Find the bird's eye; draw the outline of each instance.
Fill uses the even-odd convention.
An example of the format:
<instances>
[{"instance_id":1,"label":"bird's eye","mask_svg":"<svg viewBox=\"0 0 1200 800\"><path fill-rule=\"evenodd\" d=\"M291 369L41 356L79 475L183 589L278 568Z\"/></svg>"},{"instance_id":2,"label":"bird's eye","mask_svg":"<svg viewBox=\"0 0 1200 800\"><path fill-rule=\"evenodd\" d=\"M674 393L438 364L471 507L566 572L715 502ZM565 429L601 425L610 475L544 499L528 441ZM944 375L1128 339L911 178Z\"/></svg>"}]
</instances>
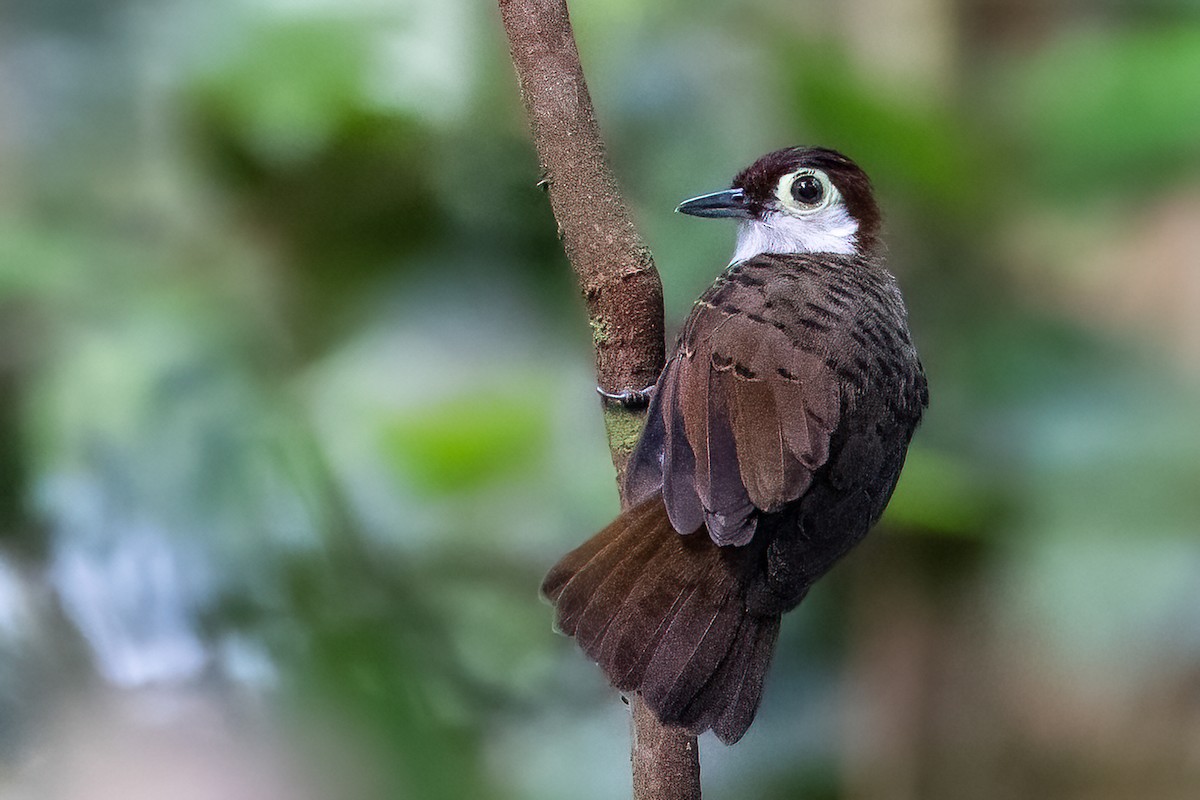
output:
<instances>
[{"instance_id":1,"label":"bird's eye","mask_svg":"<svg viewBox=\"0 0 1200 800\"><path fill-rule=\"evenodd\" d=\"M781 207L789 213L802 216L818 212L822 209L840 203L841 199L837 189L823 171L811 168L801 168L782 177L776 189L776 197Z\"/></svg>"},{"instance_id":2,"label":"bird's eye","mask_svg":"<svg viewBox=\"0 0 1200 800\"><path fill-rule=\"evenodd\" d=\"M803 205L810 206L819 204L823 198L825 192L823 184L815 175L805 174L797 177L791 184L790 191L794 200Z\"/></svg>"}]
</instances>

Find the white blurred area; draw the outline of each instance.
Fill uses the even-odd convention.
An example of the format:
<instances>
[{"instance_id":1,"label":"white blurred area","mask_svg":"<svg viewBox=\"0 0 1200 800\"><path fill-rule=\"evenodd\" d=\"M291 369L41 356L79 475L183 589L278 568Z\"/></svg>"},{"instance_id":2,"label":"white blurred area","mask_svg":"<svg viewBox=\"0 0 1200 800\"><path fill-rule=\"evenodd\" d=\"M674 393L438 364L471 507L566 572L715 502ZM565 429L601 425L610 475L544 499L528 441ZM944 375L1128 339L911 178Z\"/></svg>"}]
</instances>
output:
<instances>
[{"instance_id":1,"label":"white blurred area","mask_svg":"<svg viewBox=\"0 0 1200 800\"><path fill-rule=\"evenodd\" d=\"M0 795L9 800L277 800L328 800L350 794L316 792L312 775L307 775L254 710L209 692L176 688L128 691L115 691L98 686L77 693L39 725L40 730L29 748L30 758L0 777Z\"/></svg>"},{"instance_id":2,"label":"white blurred area","mask_svg":"<svg viewBox=\"0 0 1200 800\"><path fill-rule=\"evenodd\" d=\"M42 722L25 762L0 774L0 796L6 800L320 800L338 800L380 795L364 793L372 778L370 766L352 749L353 733L324 721L306 720L303 730L283 733L271 727L259 705L243 697L215 691L160 687L156 690L114 691L97 685L66 699ZM295 740L303 738L319 749L323 757L307 760L296 752Z\"/></svg>"},{"instance_id":3,"label":"white blurred area","mask_svg":"<svg viewBox=\"0 0 1200 800\"><path fill-rule=\"evenodd\" d=\"M171 569L155 574L165 553L145 553L132 544L124 553L90 563L82 553L63 555L53 569L55 580L64 581L63 606L81 614L74 622L88 643L95 671L75 665L51 591L27 568L0 557L0 673L5 691L0 697L0 736L5 744L5 760L0 772L0 796L7 800L260 800L314 800L346 796L339 791L317 793L312 776L302 772L252 690L232 692L195 679L208 657L184 617L169 618L174 597L154 597L155 584L170 596ZM128 604L130 597L147 603L139 615Z\"/></svg>"}]
</instances>

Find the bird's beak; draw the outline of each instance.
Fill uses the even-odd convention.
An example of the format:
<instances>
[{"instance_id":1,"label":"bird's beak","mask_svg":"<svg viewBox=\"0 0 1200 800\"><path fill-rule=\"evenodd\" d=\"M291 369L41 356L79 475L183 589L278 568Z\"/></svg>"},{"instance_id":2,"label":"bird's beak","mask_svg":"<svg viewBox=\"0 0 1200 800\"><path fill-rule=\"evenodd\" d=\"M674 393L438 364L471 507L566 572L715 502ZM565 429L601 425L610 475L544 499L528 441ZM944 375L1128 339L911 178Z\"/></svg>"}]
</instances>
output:
<instances>
[{"instance_id":1,"label":"bird's beak","mask_svg":"<svg viewBox=\"0 0 1200 800\"><path fill-rule=\"evenodd\" d=\"M685 201L676 208L677 212L700 217L711 217L750 218L752 215L746 204L746 199L742 189L730 189L699 196Z\"/></svg>"}]
</instances>

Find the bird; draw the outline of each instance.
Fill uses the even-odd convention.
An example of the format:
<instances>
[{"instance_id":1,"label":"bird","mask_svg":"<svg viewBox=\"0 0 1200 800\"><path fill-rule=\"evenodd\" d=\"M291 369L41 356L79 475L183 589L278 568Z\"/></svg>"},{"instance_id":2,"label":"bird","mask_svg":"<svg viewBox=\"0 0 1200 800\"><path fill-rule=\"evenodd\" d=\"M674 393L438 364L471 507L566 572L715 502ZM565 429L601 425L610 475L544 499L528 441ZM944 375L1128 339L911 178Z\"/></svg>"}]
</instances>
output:
<instances>
[{"instance_id":1,"label":"bird","mask_svg":"<svg viewBox=\"0 0 1200 800\"><path fill-rule=\"evenodd\" d=\"M698 734L711 730L725 745L740 741L757 714L783 614L797 607L814 583L866 535L883 513L898 480L913 435L928 404L928 384L908 327L908 314L895 278L886 268L880 214L869 178L853 160L830 148L799 146L769 152L736 175L730 188L685 200L676 210L686 215L738 220L736 243L729 265L695 303L654 387L608 396L630 405L649 399L645 425L628 463L623 485L626 508L613 522L552 566L540 589L555 608L556 628L575 640L619 692L638 695L660 721Z\"/></svg>"}]
</instances>

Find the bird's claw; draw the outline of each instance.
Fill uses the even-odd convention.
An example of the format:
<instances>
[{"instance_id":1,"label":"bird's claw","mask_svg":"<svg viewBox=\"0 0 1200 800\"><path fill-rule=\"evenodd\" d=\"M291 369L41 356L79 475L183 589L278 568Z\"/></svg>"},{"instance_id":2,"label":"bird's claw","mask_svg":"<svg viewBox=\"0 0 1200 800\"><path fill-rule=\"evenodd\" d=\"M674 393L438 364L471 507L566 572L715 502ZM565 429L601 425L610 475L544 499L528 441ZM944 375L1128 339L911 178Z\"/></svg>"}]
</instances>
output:
<instances>
[{"instance_id":1,"label":"bird's claw","mask_svg":"<svg viewBox=\"0 0 1200 800\"><path fill-rule=\"evenodd\" d=\"M601 387L596 387L597 392L606 402L622 406L627 409L638 409L648 407L656 385L652 384L638 390L626 390L614 393L608 392Z\"/></svg>"}]
</instances>

